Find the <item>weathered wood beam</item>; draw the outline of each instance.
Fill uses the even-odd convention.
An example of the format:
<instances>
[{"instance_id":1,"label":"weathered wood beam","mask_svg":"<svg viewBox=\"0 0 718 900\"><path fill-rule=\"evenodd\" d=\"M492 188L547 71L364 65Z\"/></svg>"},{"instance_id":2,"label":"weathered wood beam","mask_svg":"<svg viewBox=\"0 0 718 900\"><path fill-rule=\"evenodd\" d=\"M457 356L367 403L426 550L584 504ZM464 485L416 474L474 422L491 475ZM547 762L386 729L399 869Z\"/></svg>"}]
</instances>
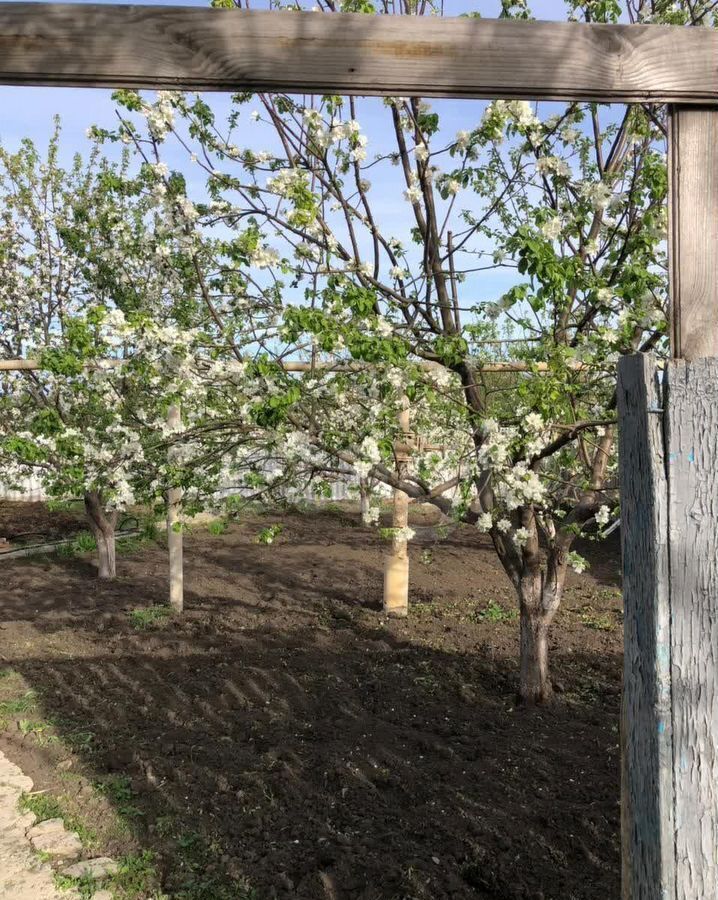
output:
<instances>
[{"instance_id":1,"label":"weathered wood beam","mask_svg":"<svg viewBox=\"0 0 718 900\"><path fill-rule=\"evenodd\" d=\"M718 103L718 32L714 29L648 25L611 25L456 18L279 12L152 6L1 2L0 7L0 83L60 86L116 87L241 91L268 91L454 97L697 103Z\"/></svg>"},{"instance_id":2,"label":"weathered wood beam","mask_svg":"<svg viewBox=\"0 0 718 900\"><path fill-rule=\"evenodd\" d=\"M689 359L718 356L718 109L671 106L669 113L669 215L668 219L672 356Z\"/></svg>"}]
</instances>

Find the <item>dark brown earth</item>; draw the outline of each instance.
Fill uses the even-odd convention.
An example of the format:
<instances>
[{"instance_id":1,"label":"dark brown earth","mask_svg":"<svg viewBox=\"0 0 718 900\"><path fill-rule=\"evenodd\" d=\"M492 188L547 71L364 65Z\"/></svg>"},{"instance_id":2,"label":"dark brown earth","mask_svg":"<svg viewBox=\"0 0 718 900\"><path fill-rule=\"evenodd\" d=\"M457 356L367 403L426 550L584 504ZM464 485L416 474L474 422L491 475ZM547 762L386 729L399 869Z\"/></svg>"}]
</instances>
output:
<instances>
[{"instance_id":1,"label":"dark brown earth","mask_svg":"<svg viewBox=\"0 0 718 900\"><path fill-rule=\"evenodd\" d=\"M254 514L217 536L196 525L185 541L186 613L146 628L133 612L163 603L167 594L165 549L150 543L120 556L116 583L98 583L89 558L5 560L0 569L0 665L11 677L0 679L0 700L33 689L38 709L16 713L6 705L0 747L51 795L58 795L86 823L96 849L118 856L140 848L155 852L164 893L183 900L294 898L309 900L438 900L449 897L514 900L605 900L619 896L619 818L618 725L621 654L621 613L616 545L594 548L590 573L572 577L552 635L553 673L561 692L551 709L523 709L515 706L517 627L511 588L487 542L471 528L459 528L440 544L412 544L411 618L406 622L386 621L380 613L383 541L357 525L355 513ZM281 519L285 529L270 547L255 542L259 529ZM119 894L138 899L156 896L140 881ZM124 828L109 828L110 817L119 816ZM49 724L30 728L27 716Z\"/></svg>"},{"instance_id":2,"label":"dark brown earth","mask_svg":"<svg viewBox=\"0 0 718 900\"><path fill-rule=\"evenodd\" d=\"M36 502L13 502L0 500L0 541L7 541L14 544L37 543L43 540L54 540L68 536L83 528L83 513L79 503L63 510L56 510L49 514L44 503Z\"/></svg>"}]
</instances>

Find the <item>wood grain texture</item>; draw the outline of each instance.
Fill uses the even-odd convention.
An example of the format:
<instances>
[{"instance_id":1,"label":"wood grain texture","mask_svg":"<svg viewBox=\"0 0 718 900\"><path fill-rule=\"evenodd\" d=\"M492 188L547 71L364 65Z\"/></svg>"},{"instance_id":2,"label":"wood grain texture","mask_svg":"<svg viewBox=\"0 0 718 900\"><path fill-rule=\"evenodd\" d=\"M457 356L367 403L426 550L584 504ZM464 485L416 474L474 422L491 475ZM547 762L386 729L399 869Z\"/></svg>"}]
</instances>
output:
<instances>
[{"instance_id":1,"label":"wood grain texture","mask_svg":"<svg viewBox=\"0 0 718 900\"><path fill-rule=\"evenodd\" d=\"M671 725L670 643L667 491L663 447L662 422L660 412L661 403L654 357L640 354L621 359L618 369L619 443L623 572L625 664L622 743L624 747L622 796L623 900L674 900L674 854Z\"/></svg>"},{"instance_id":2,"label":"wood grain texture","mask_svg":"<svg viewBox=\"0 0 718 900\"><path fill-rule=\"evenodd\" d=\"M709 103L718 101L718 34L714 28L534 22L482 19L250 11L199 8L8 2L0 4L0 83L203 90L257 90L388 95L405 94L462 97Z\"/></svg>"},{"instance_id":3,"label":"wood grain texture","mask_svg":"<svg viewBox=\"0 0 718 900\"><path fill-rule=\"evenodd\" d=\"M672 106L669 115L669 250L672 356L693 359L718 355L718 110Z\"/></svg>"},{"instance_id":4,"label":"wood grain texture","mask_svg":"<svg viewBox=\"0 0 718 900\"><path fill-rule=\"evenodd\" d=\"M669 363L666 372L666 443L668 482L671 590L672 698L675 806L676 900L706 900L718 897L718 467L718 358L690 361L676 360Z\"/></svg>"}]
</instances>

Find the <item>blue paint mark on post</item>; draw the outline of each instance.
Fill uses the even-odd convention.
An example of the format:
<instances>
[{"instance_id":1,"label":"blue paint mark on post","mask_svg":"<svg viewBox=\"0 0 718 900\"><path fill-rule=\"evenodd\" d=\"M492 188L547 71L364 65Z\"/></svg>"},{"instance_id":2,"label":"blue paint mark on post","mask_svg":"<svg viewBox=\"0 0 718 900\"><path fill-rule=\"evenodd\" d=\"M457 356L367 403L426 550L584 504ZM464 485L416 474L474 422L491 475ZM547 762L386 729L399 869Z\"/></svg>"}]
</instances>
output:
<instances>
[{"instance_id":1,"label":"blue paint mark on post","mask_svg":"<svg viewBox=\"0 0 718 900\"><path fill-rule=\"evenodd\" d=\"M695 454L693 449L689 452L688 458L688 462L690 463L694 463L695 461Z\"/></svg>"}]
</instances>

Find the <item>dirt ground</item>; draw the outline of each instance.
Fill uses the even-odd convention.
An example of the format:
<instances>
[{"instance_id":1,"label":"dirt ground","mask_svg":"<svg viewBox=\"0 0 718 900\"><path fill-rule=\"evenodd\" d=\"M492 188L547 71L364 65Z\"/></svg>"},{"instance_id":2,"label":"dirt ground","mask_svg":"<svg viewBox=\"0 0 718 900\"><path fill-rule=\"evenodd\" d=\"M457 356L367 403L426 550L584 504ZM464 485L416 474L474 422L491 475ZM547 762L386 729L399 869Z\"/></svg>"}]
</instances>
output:
<instances>
[{"instance_id":1,"label":"dirt ground","mask_svg":"<svg viewBox=\"0 0 718 900\"><path fill-rule=\"evenodd\" d=\"M55 510L49 513L45 504L38 502L16 502L0 500L0 542L10 542L15 546L59 539L70 536L87 527L84 523L84 515L80 504L74 504L70 507L62 510Z\"/></svg>"},{"instance_id":2,"label":"dirt ground","mask_svg":"<svg viewBox=\"0 0 718 900\"><path fill-rule=\"evenodd\" d=\"M127 861L115 896L137 900L164 895L181 900L297 898L301 900L443 900L448 897L514 900L604 900L619 896L619 704L622 636L617 544L592 548L590 572L571 578L552 636L552 667L560 692L553 708L532 710L515 707L517 625L513 592L488 543L473 528L458 528L443 542L411 544L411 616L406 622L384 620L381 611L383 540L358 526L357 514L332 508L323 512L248 515L219 535L197 525L185 540L186 613L180 618L166 615L166 552L160 543L133 544L120 555L116 583L98 583L89 557L5 560L0 576L0 746L80 828L89 849ZM256 542L258 531L279 520L285 528L271 546Z\"/></svg>"}]
</instances>

